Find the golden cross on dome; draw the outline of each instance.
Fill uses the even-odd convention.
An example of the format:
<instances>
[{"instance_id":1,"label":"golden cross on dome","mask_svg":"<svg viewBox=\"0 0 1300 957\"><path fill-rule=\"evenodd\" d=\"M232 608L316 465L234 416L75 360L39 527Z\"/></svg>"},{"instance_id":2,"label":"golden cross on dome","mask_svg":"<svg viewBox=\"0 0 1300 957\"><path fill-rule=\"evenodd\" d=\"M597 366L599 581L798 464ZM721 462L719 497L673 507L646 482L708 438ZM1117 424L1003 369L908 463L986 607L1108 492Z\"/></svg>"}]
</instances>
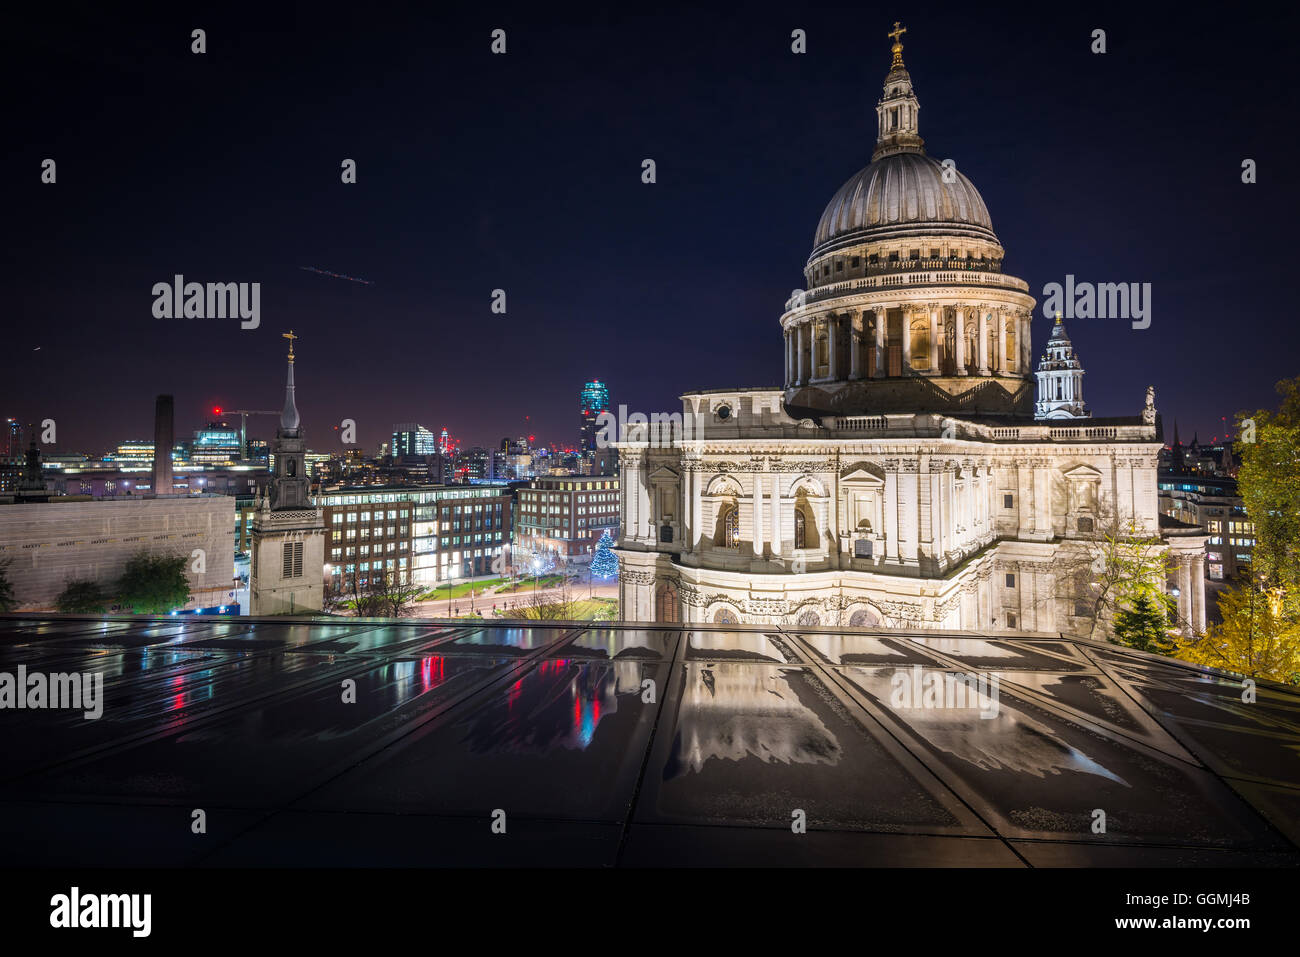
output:
<instances>
[{"instance_id":1,"label":"golden cross on dome","mask_svg":"<svg viewBox=\"0 0 1300 957\"><path fill-rule=\"evenodd\" d=\"M901 35L907 31L898 21L894 21L894 30L888 34L894 41L892 48L893 58L891 68L900 68L903 66L902 55L903 46L900 39Z\"/></svg>"},{"instance_id":2,"label":"golden cross on dome","mask_svg":"<svg viewBox=\"0 0 1300 957\"><path fill-rule=\"evenodd\" d=\"M291 329L288 333L282 333L282 337L289 340L289 351L288 358L291 363L294 358L294 340L300 338L299 336L295 335Z\"/></svg>"}]
</instances>

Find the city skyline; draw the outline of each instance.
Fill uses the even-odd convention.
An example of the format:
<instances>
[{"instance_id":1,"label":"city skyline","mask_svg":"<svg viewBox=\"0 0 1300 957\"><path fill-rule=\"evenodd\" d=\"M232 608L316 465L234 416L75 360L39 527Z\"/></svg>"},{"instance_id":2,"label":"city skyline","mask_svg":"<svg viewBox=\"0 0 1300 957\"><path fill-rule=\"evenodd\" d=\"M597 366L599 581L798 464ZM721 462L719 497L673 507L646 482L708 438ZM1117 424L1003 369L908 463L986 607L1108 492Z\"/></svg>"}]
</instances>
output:
<instances>
[{"instance_id":1,"label":"city skyline","mask_svg":"<svg viewBox=\"0 0 1300 957\"><path fill-rule=\"evenodd\" d=\"M207 409L269 402L283 328L301 332L308 443L331 452L333 426L351 417L364 450L379 444L393 424L432 409L470 444L489 446L526 430L552 441L571 442L575 386L597 374L629 410L674 412L690 383L778 385L781 305L797 285L817 207L871 152L876 67L860 46L882 24L858 14L844 31L835 15L754 8L744 20L702 13L695 33L655 21L542 26L529 12L503 16L512 43L504 57L488 52L493 21L460 12L426 36L363 35L291 12L208 22L209 53L190 54L190 22L108 19L70 37L52 21L32 23L24 67L50 96L18 107L23 144L5 160L17 193L13 218L31 239L7 265L18 316L4 415L59 423L57 452L95 448L145 434L156 393L176 395L180 435ZM1087 390L1096 415L1130 414L1154 384L1165 425L1210 441L1237 412L1271 404L1273 383L1290 372L1287 351L1256 348L1287 333L1280 309L1285 274L1261 268L1258 252L1282 247L1283 210L1296 201L1277 172L1297 137L1293 125L1271 123L1268 97L1239 97L1203 67L1206 51L1231 52L1217 22L1129 12L1108 22L1108 52L1089 52L1091 23L926 12L908 22L932 155L949 157L979 184L1009 249L1007 266L1030 281L1035 362L1050 331L1042 290L1071 276L1083 281L1152 283L1152 324L1145 330L1112 318L1069 322L1076 348L1089 359ZM155 319L151 288L177 274L201 282L261 282L260 325L246 330L237 319ZM256 136L256 150L212 134L160 151L155 118L189 111L215 134L234 123ZM1276 32L1246 12L1238 30L1251 39L1253 83L1280 87L1283 58L1269 55ZM119 109L92 111L75 130L57 119L79 88L64 74L92 75ZM837 129L855 150L822 148L817 129ZM1206 140L1205 117L1227 115L1233 127ZM1091 144L1128 139L1144 148L1116 154ZM56 184L40 183L41 158L58 162ZM357 184L339 182L344 158L357 160ZM1243 159L1259 163L1259 183L1241 183ZM791 53L791 29L806 30L808 53ZM657 182L641 182L642 159L656 159ZM621 78L608 89L585 82L592 72ZM122 217L124 196L154 215ZM494 289L506 290L506 315L491 313ZM345 80L333 76L338 55L355 65ZM1213 237L1247 234L1252 243L1217 245ZM313 89L312 108L300 109L300 87ZM1236 334L1247 314L1255 336Z\"/></svg>"}]
</instances>

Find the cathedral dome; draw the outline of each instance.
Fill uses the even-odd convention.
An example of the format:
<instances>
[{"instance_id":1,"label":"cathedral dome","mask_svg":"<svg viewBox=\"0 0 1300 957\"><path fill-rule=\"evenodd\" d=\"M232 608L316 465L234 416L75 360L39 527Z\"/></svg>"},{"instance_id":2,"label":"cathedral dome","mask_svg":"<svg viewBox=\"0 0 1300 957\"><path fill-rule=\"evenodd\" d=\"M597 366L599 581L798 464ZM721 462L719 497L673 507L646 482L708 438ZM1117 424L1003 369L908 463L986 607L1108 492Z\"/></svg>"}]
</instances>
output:
<instances>
[{"instance_id":1,"label":"cathedral dome","mask_svg":"<svg viewBox=\"0 0 1300 957\"><path fill-rule=\"evenodd\" d=\"M972 182L958 170L951 168L950 182L944 182L945 166L918 149L892 153L879 157L848 180L830 200L817 226L812 259L843 245L916 236L957 236L997 243L987 207Z\"/></svg>"}]
</instances>

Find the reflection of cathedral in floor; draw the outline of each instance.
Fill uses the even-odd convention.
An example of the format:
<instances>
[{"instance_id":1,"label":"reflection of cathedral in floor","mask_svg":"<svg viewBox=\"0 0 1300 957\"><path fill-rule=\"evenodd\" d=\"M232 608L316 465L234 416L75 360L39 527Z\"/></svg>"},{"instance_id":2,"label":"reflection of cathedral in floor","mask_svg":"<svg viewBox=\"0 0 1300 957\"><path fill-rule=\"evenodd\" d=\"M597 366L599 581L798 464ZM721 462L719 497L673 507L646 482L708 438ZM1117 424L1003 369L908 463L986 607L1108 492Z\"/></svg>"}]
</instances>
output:
<instances>
[{"instance_id":1,"label":"reflection of cathedral in floor","mask_svg":"<svg viewBox=\"0 0 1300 957\"><path fill-rule=\"evenodd\" d=\"M750 757L789 764L836 764L841 756L841 746L835 736L801 696L815 695L814 680L802 669L752 663L688 662L677 734L665 778L703 770L710 759L737 762Z\"/></svg>"}]
</instances>

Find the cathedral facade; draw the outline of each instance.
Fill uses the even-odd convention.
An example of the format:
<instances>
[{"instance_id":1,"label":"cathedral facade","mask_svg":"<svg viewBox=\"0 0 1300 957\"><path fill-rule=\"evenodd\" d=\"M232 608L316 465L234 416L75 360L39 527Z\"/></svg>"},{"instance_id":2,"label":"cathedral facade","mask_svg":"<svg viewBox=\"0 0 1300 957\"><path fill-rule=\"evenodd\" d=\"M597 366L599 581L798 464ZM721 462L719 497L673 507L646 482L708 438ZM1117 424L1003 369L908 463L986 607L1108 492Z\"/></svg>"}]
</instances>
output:
<instances>
[{"instance_id":1,"label":"cathedral facade","mask_svg":"<svg viewBox=\"0 0 1300 957\"><path fill-rule=\"evenodd\" d=\"M622 477L621 618L635 620L1092 633L1096 612L1084 575L1102 541L1117 532L1146 539L1169 557L1181 628L1204 629L1204 539L1184 529L1162 529L1157 503L1157 458L1162 442L1152 389L1134 417L1093 418L1082 401L1083 370L1059 317L1037 370L1032 368L1029 284L1002 270L1004 252L982 197L964 173L927 155L918 129L919 103L904 63L896 24L892 62L877 109L878 137L872 160L834 195L821 217L805 270L806 288L793 293L779 321L785 344L782 388L704 391L683 395L681 423L638 428L619 441Z\"/></svg>"}]
</instances>

